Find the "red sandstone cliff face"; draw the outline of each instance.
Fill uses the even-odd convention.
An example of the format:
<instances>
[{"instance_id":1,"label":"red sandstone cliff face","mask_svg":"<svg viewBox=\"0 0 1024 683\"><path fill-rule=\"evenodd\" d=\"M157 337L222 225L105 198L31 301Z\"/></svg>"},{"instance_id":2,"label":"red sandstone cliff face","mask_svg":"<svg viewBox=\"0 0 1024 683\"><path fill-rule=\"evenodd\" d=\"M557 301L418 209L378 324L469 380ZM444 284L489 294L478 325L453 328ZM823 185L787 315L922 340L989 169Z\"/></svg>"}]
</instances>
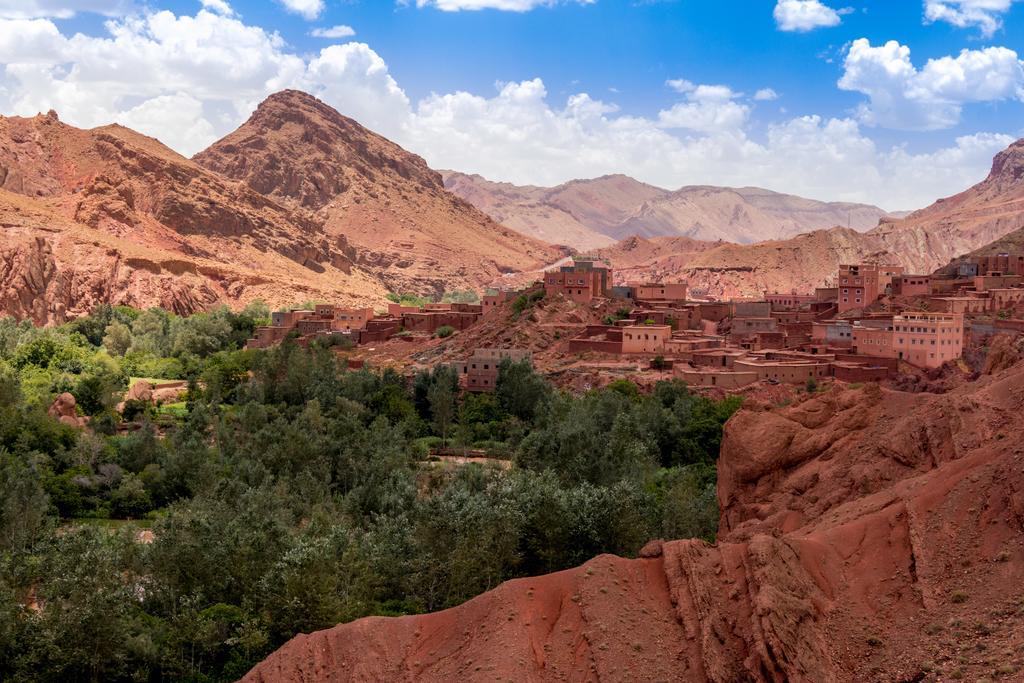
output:
<instances>
[{"instance_id":1,"label":"red sandstone cliff face","mask_svg":"<svg viewBox=\"0 0 1024 683\"><path fill-rule=\"evenodd\" d=\"M564 254L546 244L507 229L445 189L441 175L428 167L424 160L366 129L305 92L286 91L267 98L244 125L194 158L198 164L283 203L314 211L330 236L342 236L358 249L357 263L396 290L441 292L457 288L478 287L506 273L534 269L560 259Z\"/></svg>"},{"instance_id":2,"label":"red sandstone cliff face","mask_svg":"<svg viewBox=\"0 0 1024 683\"><path fill-rule=\"evenodd\" d=\"M1024 366L1020 365L942 396L898 393L873 387L835 390L781 410L751 405L728 423L721 455L719 489L722 518L718 545L683 540L649 544L638 561L602 556L577 569L543 577L512 581L457 608L425 616L366 619L295 639L250 672L244 680L254 683L286 681L615 680L730 681L921 681L957 670L969 680L998 671L1017 676L1024 656L1024 447L1017 436L1024 427Z\"/></svg>"}]
</instances>

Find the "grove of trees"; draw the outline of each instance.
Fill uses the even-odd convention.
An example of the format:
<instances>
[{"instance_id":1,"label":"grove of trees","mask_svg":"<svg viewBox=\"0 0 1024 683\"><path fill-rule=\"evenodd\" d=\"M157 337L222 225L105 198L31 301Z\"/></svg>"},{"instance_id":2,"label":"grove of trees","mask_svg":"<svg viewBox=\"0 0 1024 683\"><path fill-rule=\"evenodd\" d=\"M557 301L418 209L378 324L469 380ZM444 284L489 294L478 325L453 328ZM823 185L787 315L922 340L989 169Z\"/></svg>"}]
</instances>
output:
<instances>
[{"instance_id":1,"label":"grove of trees","mask_svg":"<svg viewBox=\"0 0 1024 683\"><path fill-rule=\"evenodd\" d=\"M739 405L735 399L717 402L692 394L682 383L664 382L645 395L626 380L577 396L555 389L526 363L503 363L494 394L460 394L454 369L442 365L409 378L390 370L347 370L331 348L303 349L290 342L266 351L240 351L251 330L268 316L265 307L255 306L236 314L223 309L182 319L163 311L102 307L86 318L49 330L0 319L0 681L230 681L294 635L369 615L395 615L447 608L512 578L568 568L603 552L632 555L651 538L698 537L713 541L717 522L715 466L723 424ZM189 379L188 397L178 412L140 410L130 430L117 428L125 418L114 409L132 377ZM474 465L451 469L429 460L430 447L441 443L485 450L513 462L512 468ZM71 391L92 425L84 430L65 426L45 413L55 394Z\"/></svg>"}]
</instances>

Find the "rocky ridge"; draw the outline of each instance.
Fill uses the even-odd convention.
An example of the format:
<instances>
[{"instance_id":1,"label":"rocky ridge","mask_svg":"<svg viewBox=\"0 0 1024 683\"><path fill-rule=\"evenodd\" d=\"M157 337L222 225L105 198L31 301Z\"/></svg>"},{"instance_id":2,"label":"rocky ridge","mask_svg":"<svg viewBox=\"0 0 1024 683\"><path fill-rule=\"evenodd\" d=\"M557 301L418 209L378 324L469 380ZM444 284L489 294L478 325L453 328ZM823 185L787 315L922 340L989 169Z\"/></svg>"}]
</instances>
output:
<instances>
[{"instance_id":1,"label":"rocky ridge","mask_svg":"<svg viewBox=\"0 0 1024 683\"><path fill-rule=\"evenodd\" d=\"M703 241L725 241L746 244L767 240L787 238L803 232L843 225L859 231L868 230L890 216L880 208L861 204L837 202L822 202L751 187L731 188L708 186L689 186L670 191L645 184L623 175L613 175L587 180L575 180L553 188L522 186L488 181L480 176L445 171L446 187L509 227L554 243L565 244L582 251L612 246L616 241L635 236L643 238L680 237Z\"/></svg>"}]
</instances>

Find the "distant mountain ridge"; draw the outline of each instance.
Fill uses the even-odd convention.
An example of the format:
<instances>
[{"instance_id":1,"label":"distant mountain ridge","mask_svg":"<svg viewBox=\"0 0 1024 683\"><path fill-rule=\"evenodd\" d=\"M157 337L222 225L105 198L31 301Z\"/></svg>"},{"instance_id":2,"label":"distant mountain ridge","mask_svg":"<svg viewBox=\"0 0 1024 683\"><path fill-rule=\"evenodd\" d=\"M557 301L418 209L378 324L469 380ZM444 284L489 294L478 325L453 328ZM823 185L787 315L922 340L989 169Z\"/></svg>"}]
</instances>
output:
<instances>
[{"instance_id":1,"label":"distant mountain ridge","mask_svg":"<svg viewBox=\"0 0 1024 683\"><path fill-rule=\"evenodd\" d=\"M817 229L845 226L861 231L873 228L882 220L895 217L878 207L853 203L817 201L752 187L687 186L674 191L665 190L622 175L605 176L589 180L575 180L553 188L496 183L475 175L443 171L446 187L505 225L543 240L584 250L611 246L615 242L634 235L641 237L684 237L706 241L725 241L745 244L790 237Z\"/></svg>"},{"instance_id":2,"label":"distant mountain ridge","mask_svg":"<svg viewBox=\"0 0 1024 683\"><path fill-rule=\"evenodd\" d=\"M693 289L705 291L714 297L757 296L766 291L811 291L814 287L833 282L840 262L882 261L905 266L911 272L924 274L936 271L958 256L974 252L991 253L1024 244L1024 139L996 155L988 178L966 190L899 219L885 219L875 228L862 234L846 228L813 231L787 239L747 245L721 244L709 249L696 250L688 243L676 249L667 238L652 238L644 249L637 249L629 239L601 252L617 264L616 276L625 279L688 278Z\"/></svg>"}]
</instances>

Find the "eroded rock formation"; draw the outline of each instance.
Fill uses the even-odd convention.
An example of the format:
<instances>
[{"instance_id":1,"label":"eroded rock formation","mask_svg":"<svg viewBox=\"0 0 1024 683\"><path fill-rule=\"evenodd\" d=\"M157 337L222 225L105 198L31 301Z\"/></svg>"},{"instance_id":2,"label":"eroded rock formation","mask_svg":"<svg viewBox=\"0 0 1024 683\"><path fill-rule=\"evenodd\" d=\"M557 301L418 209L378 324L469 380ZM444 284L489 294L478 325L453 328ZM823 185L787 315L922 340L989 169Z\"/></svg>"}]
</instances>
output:
<instances>
[{"instance_id":1,"label":"eroded rock formation","mask_svg":"<svg viewBox=\"0 0 1024 683\"><path fill-rule=\"evenodd\" d=\"M249 683L289 681L611 680L829 682L925 680L939 669L972 679L996 671L1018 671L1024 639L1024 450L1018 435L1024 427L1024 366L1019 365L942 395L900 393L877 388L837 389L785 408L750 405L728 422L720 459L719 496L722 513L718 545L692 541L651 543L636 561L602 555L580 568L542 577L512 581L457 608L423 616L365 619L294 639L247 674Z\"/></svg>"}]
</instances>

